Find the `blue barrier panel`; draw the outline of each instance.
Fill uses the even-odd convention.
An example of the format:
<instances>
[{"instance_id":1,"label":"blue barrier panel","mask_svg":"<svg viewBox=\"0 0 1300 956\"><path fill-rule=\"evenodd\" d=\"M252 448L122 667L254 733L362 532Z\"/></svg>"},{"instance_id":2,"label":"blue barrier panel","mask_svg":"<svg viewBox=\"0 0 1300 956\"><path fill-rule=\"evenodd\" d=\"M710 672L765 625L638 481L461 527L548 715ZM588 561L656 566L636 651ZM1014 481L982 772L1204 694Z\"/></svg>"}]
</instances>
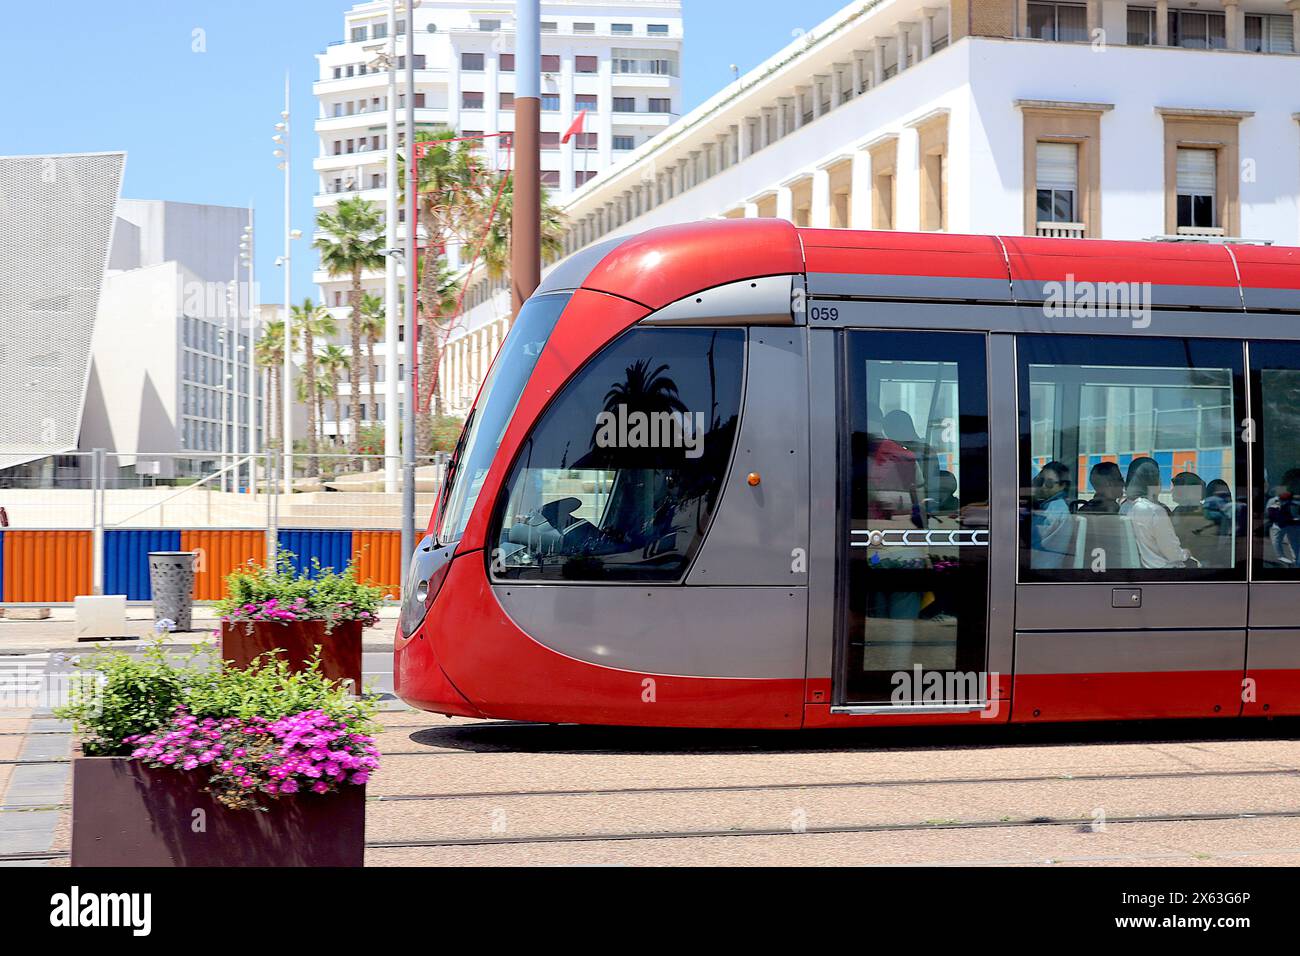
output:
<instances>
[{"instance_id":1,"label":"blue barrier panel","mask_svg":"<svg viewBox=\"0 0 1300 956\"><path fill-rule=\"evenodd\" d=\"M0 602L4 601L4 551L5 537L4 532L0 529Z\"/></svg>"},{"instance_id":2,"label":"blue barrier panel","mask_svg":"<svg viewBox=\"0 0 1300 956\"><path fill-rule=\"evenodd\" d=\"M352 558L352 532L348 530L280 530L278 534L279 549L292 553L292 565L300 572L310 572L313 558L318 559L320 566L341 572Z\"/></svg>"},{"instance_id":3,"label":"blue barrier panel","mask_svg":"<svg viewBox=\"0 0 1300 956\"><path fill-rule=\"evenodd\" d=\"M125 596L132 601L151 600L152 595L149 577L148 553L152 551L180 551L180 530L138 529L107 529L104 534L104 594Z\"/></svg>"}]
</instances>

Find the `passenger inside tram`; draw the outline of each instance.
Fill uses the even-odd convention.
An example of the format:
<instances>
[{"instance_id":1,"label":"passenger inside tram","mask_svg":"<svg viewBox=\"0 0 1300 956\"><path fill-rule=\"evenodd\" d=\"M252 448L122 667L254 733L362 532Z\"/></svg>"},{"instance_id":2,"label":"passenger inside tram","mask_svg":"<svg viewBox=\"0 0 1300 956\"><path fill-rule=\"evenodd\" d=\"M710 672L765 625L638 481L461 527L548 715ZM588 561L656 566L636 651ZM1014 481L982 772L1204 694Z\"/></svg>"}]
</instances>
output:
<instances>
[{"instance_id":1,"label":"passenger inside tram","mask_svg":"<svg viewBox=\"0 0 1300 956\"><path fill-rule=\"evenodd\" d=\"M1033 514L1031 528L1031 563L1034 568L1048 569L1068 567L1074 548L1076 524L1072 517L1067 495L1070 489L1069 468L1059 461L1048 461L1033 480Z\"/></svg>"},{"instance_id":2,"label":"passenger inside tram","mask_svg":"<svg viewBox=\"0 0 1300 956\"><path fill-rule=\"evenodd\" d=\"M1162 485L1159 464L1150 457L1135 458L1130 466L1126 483L1126 497L1120 507L1120 514L1127 517L1135 539L1142 568L1153 569L1195 567L1200 565L1188 550L1183 547L1175 530L1169 508L1158 500Z\"/></svg>"},{"instance_id":3,"label":"passenger inside tram","mask_svg":"<svg viewBox=\"0 0 1300 956\"><path fill-rule=\"evenodd\" d=\"M1092 466L1089 477L1089 482L1095 493L1093 498L1081 503L1078 508L1079 513L1103 515L1117 515L1124 493L1125 481L1118 464L1112 461L1104 461Z\"/></svg>"}]
</instances>

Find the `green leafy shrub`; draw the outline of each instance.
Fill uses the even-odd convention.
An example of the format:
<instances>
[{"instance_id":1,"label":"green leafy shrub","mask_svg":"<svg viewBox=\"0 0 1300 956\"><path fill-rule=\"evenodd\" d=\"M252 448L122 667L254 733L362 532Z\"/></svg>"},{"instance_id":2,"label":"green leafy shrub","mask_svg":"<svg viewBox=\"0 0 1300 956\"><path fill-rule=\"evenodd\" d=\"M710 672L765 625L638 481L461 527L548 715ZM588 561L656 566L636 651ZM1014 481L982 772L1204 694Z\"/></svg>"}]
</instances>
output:
<instances>
[{"instance_id":1,"label":"green leafy shrub","mask_svg":"<svg viewBox=\"0 0 1300 956\"><path fill-rule=\"evenodd\" d=\"M295 674L283 659L264 654L242 670L218 659L211 644L176 660L168 657L160 640L147 646L142 654L134 655L120 650L104 651L78 659L75 663L79 679L72 683L69 703L54 710L57 717L71 721L87 756L123 756L133 752L125 740L154 732L171 722L179 709L199 718L258 718L273 721L306 712L320 712L360 732L370 732L377 707L371 698L351 696L341 683L322 676L316 659L306 669Z\"/></svg>"},{"instance_id":2,"label":"green leafy shrub","mask_svg":"<svg viewBox=\"0 0 1300 956\"><path fill-rule=\"evenodd\" d=\"M301 621L324 620L327 632L343 621L359 621L365 626L372 626L378 622L378 610L384 594L383 587L357 582L355 560L340 572L321 566L318 559L313 559L310 571L299 572L292 564L292 553L281 551L273 568L250 563L231 572L226 579L226 597L215 605L224 623L267 621L286 623Z\"/></svg>"}]
</instances>

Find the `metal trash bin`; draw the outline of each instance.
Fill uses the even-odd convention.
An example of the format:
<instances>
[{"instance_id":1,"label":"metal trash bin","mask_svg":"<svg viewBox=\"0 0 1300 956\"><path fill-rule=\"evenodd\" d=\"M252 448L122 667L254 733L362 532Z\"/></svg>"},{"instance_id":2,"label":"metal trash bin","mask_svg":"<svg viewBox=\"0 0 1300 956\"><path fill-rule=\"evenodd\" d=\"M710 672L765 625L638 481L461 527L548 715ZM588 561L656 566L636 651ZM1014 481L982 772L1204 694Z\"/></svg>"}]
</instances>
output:
<instances>
[{"instance_id":1,"label":"metal trash bin","mask_svg":"<svg viewBox=\"0 0 1300 956\"><path fill-rule=\"evenodd\" d=\"M156 621L165 620L173 622L169 630L187 632L192 630L191 623L195 577L195 563L196 552L180 551L176 552L150 552L148 556L154 617Z\"/></svg>"}]
</instances>

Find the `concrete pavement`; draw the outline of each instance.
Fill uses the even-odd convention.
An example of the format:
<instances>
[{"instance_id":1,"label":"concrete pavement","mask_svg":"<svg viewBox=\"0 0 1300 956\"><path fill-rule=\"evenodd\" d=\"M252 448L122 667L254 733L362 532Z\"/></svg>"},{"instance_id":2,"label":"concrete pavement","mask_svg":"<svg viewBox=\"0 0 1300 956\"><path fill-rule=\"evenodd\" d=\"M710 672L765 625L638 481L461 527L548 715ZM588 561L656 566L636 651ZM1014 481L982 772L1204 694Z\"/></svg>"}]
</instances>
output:
<instances>
[{"instance_id":1,"label":"concrete pavement","mask_svg":"<svg viewBox=\"0 0 1300 956\"><path fill-rule=\"evenodd\" d=\"M385 761L368 788L368 865L541 865L554 864L753 865L974 864L1001 865L1293 865L1300 862L1300 721L960 728L783 732L702 731L580 727L452 719L410 710L391 697L391 655L385 651L365 654L366 680L386 695L379 742ZM66 728L37 711L0 713L0 861L18 865L66 865L70 738ZM55 654L27 659L57 670L68 665Z\"/></svg>"}]
</instances>

